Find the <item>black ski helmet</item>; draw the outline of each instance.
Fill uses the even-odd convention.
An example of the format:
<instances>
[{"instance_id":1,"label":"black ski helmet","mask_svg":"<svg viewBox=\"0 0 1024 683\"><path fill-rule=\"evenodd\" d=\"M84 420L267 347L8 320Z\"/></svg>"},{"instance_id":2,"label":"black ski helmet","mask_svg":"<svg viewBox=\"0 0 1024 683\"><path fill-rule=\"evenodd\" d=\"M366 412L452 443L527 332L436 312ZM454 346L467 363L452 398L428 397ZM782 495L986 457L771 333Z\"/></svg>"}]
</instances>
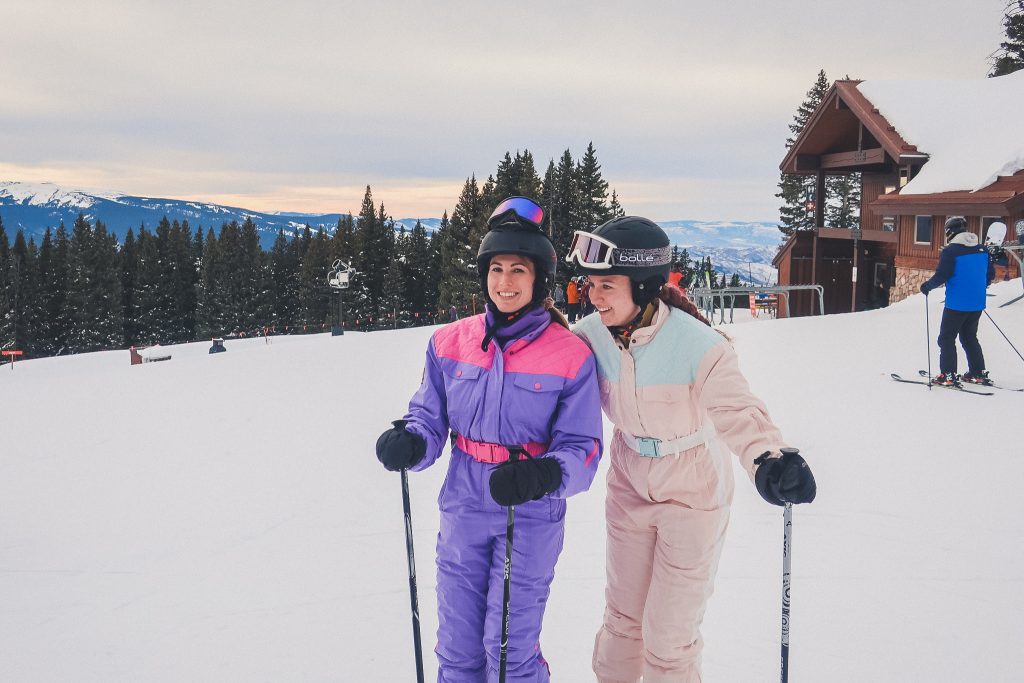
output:
<instances>
[{"instance_id":1,"label":"black ski helmet","mask_svg":"<svg viewBox=\"0 0 1024 683\"><path fill-rule=\"evenodd\" d=\"M543 220L543 212L537 204L528 198L510 197L499 204L498 210L513 200L526 200L534 205L540 217L536 222L524 218L513 209L493 214L488 221L489 230L481 241L477 256L477 268L485 298L490 302L490 298L487 288L487 274L491 259L500 254L513 254L525 256L531 259L535 268L535 277L532 302L537 303L546 298L553 287L557 257L553 244L540 227Z\"/></svg>"},{"instance_id":2,"label":"black ski helmet","mask_svg":"<svg viewBox=\"0 0 1024 683\"><path fill-rule=\"evenodd\" d=\"M961 216L954 216L947 219L944 226L946 241L949 241L958 234L966 231L967 225L965 218Z\"/></svg>"},{"instance_id":3,"label":"black ski helmet","mask_svg":"<svg viewBox=\"0 0 1024 683\"><path fill-rule=\"evenodd\" d=\"M575 261L579 268L589 275L626 275L631 280L634 303L642 307L653 299L668 280L671 263L670 239L663 229L651 220L636 216L625 216L612 219L595 229L592 234L616 246L610 256L610 267L592 267L579 258L573 258L573 251L565 259Z\"/></svg>"}]
</instances>

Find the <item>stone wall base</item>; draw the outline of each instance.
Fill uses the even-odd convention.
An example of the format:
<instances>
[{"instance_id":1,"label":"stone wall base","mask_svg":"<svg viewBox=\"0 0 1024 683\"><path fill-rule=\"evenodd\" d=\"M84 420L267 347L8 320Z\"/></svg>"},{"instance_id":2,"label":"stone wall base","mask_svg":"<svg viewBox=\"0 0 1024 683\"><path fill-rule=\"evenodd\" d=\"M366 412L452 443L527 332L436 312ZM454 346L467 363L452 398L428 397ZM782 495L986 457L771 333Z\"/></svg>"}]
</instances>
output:
<instances>
[{"instance_id":1,"label":"stone wall base","mask_svg":"<svg viewBox=\"0 0 1024 683\"><path fill-rule=\"evenodd\" d=\"M934 275L934 270L930 270L911 268L904 268L898 267L896 270L896 283L891 289L889 303L895 303L920 292L920 285L929 279Z\"/></svg>"}]
</instances>

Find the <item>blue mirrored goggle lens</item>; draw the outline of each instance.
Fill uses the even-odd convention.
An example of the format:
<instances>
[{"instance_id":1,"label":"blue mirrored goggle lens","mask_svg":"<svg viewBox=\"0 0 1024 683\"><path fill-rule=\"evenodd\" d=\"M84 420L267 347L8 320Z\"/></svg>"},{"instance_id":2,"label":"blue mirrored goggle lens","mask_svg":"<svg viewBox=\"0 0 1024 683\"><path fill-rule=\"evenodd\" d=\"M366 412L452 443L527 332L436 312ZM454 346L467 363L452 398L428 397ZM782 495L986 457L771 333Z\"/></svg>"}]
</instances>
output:
<instances>
[{"instance_id":1,"label":"blue mirrored goggle lens","mask_svg":"<svg viewBox=\"0 0 1024 683\"><path fill-rule=\"evenodd\" d=\"M533 201L524 197L512 197L503 201L499 204L491 215L491 219L501 215L511 210L520 218L539 227L543 221L544 213L543 209Z\"/></svg>"}]
</instances>

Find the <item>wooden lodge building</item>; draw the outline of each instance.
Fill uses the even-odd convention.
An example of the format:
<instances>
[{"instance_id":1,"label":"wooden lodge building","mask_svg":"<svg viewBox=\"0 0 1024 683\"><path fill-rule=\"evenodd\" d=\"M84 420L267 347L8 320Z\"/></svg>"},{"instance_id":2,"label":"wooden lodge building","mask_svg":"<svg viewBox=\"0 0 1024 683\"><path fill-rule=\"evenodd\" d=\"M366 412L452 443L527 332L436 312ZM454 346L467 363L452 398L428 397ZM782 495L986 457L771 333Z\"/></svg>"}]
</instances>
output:
<instances>
[{"instance_id":1,"label":"wooden lodge building","mask_svg":"<svg viewBox=\"0 0 1024 683\"><path fill-rule=\"evenodd\" d=\"M816 175L816 192L813 202L816 229L794 232L772 261L779 273L779 284L822 284L826 313L852 312L886 305L918 292L920 284L933 275L944 241L944 223L948 216L966 216L968 227L983 240L989 224L1000 220L1008 226L1007 241L1015 243L1024 226L1024 131L1022 108L991 101L1006 92L1014 103L1024 95L1023 73L977 82L878 82L841 80L834 82L779 166L784 173ZM860 230L825 226L826 175L861 173ZM791 316L815 314L810 295L795 292L791 302ZM1008 277L1020 276L1012 258ZM983 118L981 111L994 112L990 118ZM1013 114L998 114L1008 108Z\"/></svg>"}]
</instances>

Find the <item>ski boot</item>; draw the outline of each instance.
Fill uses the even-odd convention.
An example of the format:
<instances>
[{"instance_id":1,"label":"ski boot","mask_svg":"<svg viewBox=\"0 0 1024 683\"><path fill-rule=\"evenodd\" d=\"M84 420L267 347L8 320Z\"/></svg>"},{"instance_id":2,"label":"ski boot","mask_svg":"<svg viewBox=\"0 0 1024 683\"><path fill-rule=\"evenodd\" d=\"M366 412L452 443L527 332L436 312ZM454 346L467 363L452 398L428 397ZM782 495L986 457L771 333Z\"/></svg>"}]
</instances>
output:
<instances>
[{"instance_id":1,"label":"ski boot","mask_svg":"<svg viewBox=\"0 0 1024 683\"><path fill-rule=\"evenodd\" d=\"M968 372L962 376L962 380L965 382L987 386L993 386L994 382L989 377L988 371L983 371L979 373Z\"/></svg>"},{"instance_id":2,"label":"ski boot","mask_svg":"<svg viewBox=\"0 0 1024 683\"><path fill-rule=\"evenodd\" d=\"M957 387L961 386L958 376L954 373L941 373L931 379L931 384L941 386L951 387L949 386Z\"/></svg>"}]
</instances>

